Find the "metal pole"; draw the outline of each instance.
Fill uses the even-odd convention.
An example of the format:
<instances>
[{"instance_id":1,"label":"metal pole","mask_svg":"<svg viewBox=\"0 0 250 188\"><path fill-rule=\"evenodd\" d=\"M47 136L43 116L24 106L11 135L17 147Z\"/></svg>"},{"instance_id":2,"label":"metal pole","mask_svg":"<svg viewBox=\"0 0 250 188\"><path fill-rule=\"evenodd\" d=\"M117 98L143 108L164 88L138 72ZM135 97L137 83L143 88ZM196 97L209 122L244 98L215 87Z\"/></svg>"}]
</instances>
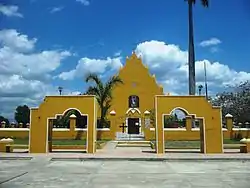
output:
<instances>
[{"instance_id":1,"label":"metal pole","mask_svg":"<svg viewBox=\"0 0 250 188\"><path fill-rule=\"evenodd\" d=\"M207 78L206 67L206 63L204 60L204 75L205 79L204 77L205 83L205 92L206 98L208 101L208 93L207 82Z\"/></svg>"}]
</instances>

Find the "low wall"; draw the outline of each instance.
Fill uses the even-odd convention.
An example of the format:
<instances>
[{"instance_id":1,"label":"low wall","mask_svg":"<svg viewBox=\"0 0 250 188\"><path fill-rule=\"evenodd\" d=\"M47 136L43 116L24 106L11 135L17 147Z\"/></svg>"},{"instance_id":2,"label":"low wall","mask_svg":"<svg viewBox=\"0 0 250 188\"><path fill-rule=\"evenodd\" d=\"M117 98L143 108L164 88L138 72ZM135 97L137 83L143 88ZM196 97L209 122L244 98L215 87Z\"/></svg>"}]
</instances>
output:
<instances>
[{"instance_id":1,"label":"low wall","mask_svg":"<svg viewBox=\"0 0 250 188\"><path fill-rule=\"evenodd\" d=\"M192 131L188 131L184 128L165 128L164 131L164 139L167 140L199 140L200 138L200 132L199 128L194 128L190 130ZM223 137L224 139L243 138L249 138L250 136L250 128L233 128L232 131L226 130L228 129L223 128ZM150 134L147 140L155 140L155 128L150 128Z\"/></svg>"},{"instance_id":2,"label":"low wall","mask_svg":"<svg viewBox=\"0 0 250 188\"><path fill-rule=\"evenodd\" d=\"M53 139L86 139L87 135L87 129L80 129L76 128L74 132L71 132L70 129L62 128L54 128L53 131ZM21 138L21 139L30 137L29 136L29 128L0 128L0 138L8 138L6 137L15 138ZM111 133L110 129L106 128L102 128L104 129L97 129L97 139L100 140L105 140L112 139Z\"/></svg>"},{"instance_id":3,"label":"low wall","mask_svg":"<svg viewBox=\"0 0 250 188\"><path fill-rule=\"evenodd\" d=\"M187 131L184 127L184 129L180 128L174 129L176 128L166 128L164 134L165 140L198 140L200 137L200 133L198 128L190 130L192 131ZM53 131L53 139L86 139L87 135L87 129L80 129L76 128L74 132L71 132L70 129L60 128L54 128ZM0 138L8 137L17 138L28 138L29 136L29 129L27 128L0 128ZM250 128L233 128L232 131L228 131L227 129L223 129L223 133L224 139L237 138L249 138L250 136ZM113 134L108 128L104 128L102 129L97 129L97 139L100 140L107 140L111 139L114 140L115 138L115 134ZM146 135L146 140L155 140L155 128L150 128L150 133Z\"/></svg>"},{"instance_id":4,"label":"low wall","mask_svg":"<svg viewBox=\"0 0 250 188\"><path fill-rule=\"evenodd\" d=\"M0 128L0 138L8 137L19 138L28 138L29 136L29 128Z\"/></svg>"}]
</instances>

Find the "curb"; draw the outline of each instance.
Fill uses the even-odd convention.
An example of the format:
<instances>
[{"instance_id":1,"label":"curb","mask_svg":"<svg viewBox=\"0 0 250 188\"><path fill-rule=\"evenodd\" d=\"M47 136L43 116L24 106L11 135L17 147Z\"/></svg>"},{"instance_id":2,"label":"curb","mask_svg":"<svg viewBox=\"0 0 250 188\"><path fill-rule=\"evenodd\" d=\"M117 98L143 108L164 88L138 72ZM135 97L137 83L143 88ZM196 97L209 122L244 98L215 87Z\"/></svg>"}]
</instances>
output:
<instances>
[{"instance_id":1,"label":"curb","mask_svg":"<svg viewBox=\"0 0 250 188\"><path fill-rule=\"evenodd\" d=\"M215 161L221 162L226 161L230 162L231 161L250 161L250 157L248 158L98 158L64 158L54 157L56 158L51 158L50 161L140 161L165 162L182 162L180 161L187 162L192 162L203 161L207 162L212 161L217 162Z\"/></svg>"},{"instance_id":2,"label":"curb","mask_svg":"<svg viewBox=\"0 0 250 188\"><path fill-rule=\"evenodd\" d=\"M34 157L0 157L0 160L30 160Z\"/></svg>"}]
</instances>

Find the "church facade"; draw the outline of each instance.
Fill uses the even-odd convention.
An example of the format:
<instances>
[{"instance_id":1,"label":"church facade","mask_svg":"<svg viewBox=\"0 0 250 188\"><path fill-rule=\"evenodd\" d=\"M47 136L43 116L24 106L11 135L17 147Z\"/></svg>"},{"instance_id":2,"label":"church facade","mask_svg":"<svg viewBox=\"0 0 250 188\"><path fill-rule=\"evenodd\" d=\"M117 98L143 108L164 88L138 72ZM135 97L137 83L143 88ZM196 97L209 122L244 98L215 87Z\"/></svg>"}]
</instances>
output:
<instances>
[{"instance_id":1,"label":"church facade","mask_svg":"<svg viewBox=\"0 0 250 188\"><path fill-rule=\"evenodd\" d=\"M112 108L111 106L110 111L111 124L110 131L116 133L115 137L119 137L119 133L123 133L123 135L137 135L143 137L151 133L146 133L152 125L150 125L149 118L150 114L154 109L154 97L157 95L163 95L163 88L156 83L155 76L150 74L148 67L145 66L140 58L134 53L133 53L131 57L127 57L125 65L119 70L118 75L122 80L124 84L120 84L114 88L113 93ZM114 116L113 119L111 116Z\"/></svg>"},{"instance_id":2,"label":"church facade","mask_svg":"<svg viewBox=\"0 0 250 188\"><path fill-rule=\"evenodd\" d=\"M110 122L110 128L97 128L98 114L99 106L95 95L59 96L46 96L43 102L37 107L31 109L31 119L29 133L29 153L45 153L53 151L53 139L86 139L86 145L82 146L86 149L87 153L95 153L97 148L97 140L104 139L118 140L123 139L128 140L132 139L155 140L156 153L163 154L165 151L165 140L194 140L193 138L200 139L200 149L202 153L219 153L223 152L223 132L221 127L222 123L220 107L214 107L208 102L204 96L174 96L164 95L162 87L157 84L154 76L150 74L148 69L137 56L133 53L131 57L127 58L124 67L119 70L118 75L125 83L115 87L113 91L113 96L112 105L109 112L108 118ZM186 118L186 127L169 131L164 126L164 117L170 115L175 108L180 108L185 112ZM69 128L65 128L61 129L54 126L54 119L58 116L64 115L71 109L77 110L81 116L86 116L86 121L85 126L81 128L77 127L77 116L73 114L69 116ZM200 127L199 131L192 130L192 123L194 119L199 120ZM232 117L229 117L228 124L232 125ZM152 122L150 116L154 118Z\"/></svg>"}]
</instances>

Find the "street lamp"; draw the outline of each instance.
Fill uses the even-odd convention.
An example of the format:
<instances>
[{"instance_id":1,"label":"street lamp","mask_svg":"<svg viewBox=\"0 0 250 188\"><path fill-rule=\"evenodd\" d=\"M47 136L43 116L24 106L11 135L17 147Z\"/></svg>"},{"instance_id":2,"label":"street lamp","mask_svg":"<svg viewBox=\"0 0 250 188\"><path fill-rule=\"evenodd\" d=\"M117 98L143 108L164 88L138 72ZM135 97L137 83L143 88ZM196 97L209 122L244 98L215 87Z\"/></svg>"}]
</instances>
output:
<instances>
[{"instance_id":1,"label":"street lamp","mask_svg":"<svg viewBox=\"0 0 250 188\"><path fill-rule=\"evenodd\" d=\"M62 95L62 93L63 87L59 86L58 89L60 95Z\"/></svg>"},{"instance_id":2,"label":"street lamp","mask_svg":"<svg viewBox=\"0 0 250 188\"><path fill-rule=\"evenodd\" d=\"M198 88L199 95L201 95L201 90L203 89L203 85L199 85Z\"/></svg>"}]
</instances>

